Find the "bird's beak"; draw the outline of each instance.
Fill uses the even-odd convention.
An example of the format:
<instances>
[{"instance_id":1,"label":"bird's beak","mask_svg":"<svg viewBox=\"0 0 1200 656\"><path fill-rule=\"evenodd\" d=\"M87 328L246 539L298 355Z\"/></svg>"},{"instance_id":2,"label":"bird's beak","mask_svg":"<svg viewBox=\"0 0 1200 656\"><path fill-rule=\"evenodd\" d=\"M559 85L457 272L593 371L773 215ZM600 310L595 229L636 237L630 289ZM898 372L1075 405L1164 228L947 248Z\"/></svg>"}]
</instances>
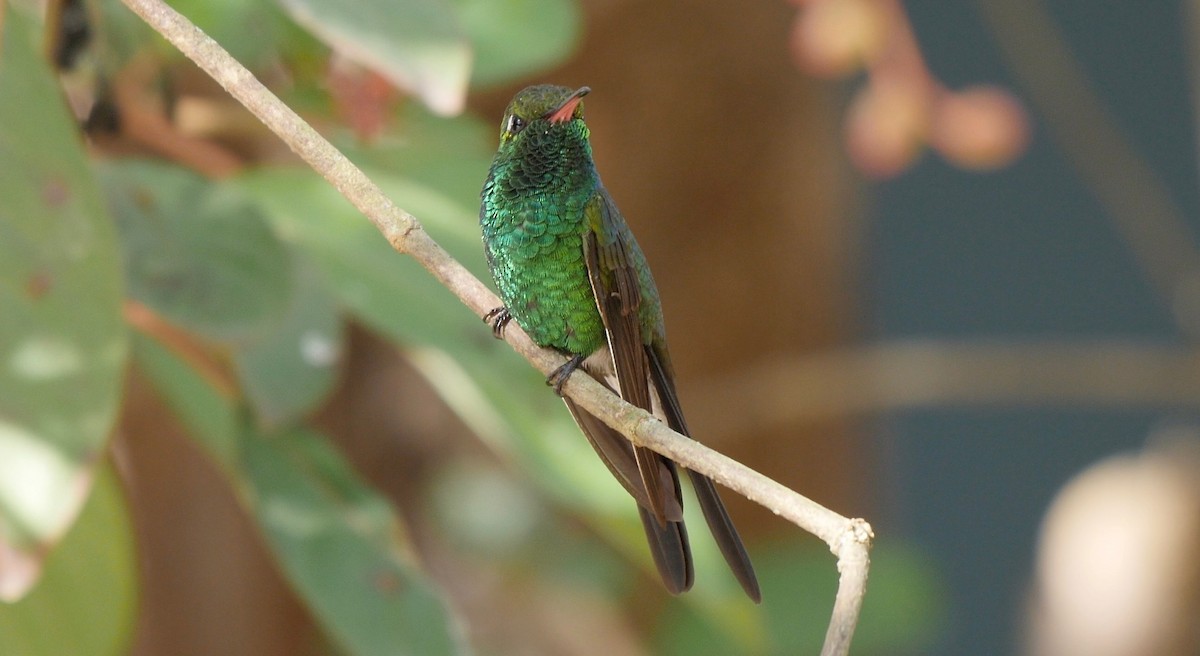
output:
<instances>
[{"instance_id":1,"label":"bird's beak","mask_svg":"<svg viewBox=\"0 0 1200 656\"><path fill-rule=\"evenodd\" d=\"M590 88L585 86L576 90L561 103L557 108L553 109L544 116L551 123L564 123L571 120L576 107L584 96L590 92Z\"/></svg>"}]
</instances>

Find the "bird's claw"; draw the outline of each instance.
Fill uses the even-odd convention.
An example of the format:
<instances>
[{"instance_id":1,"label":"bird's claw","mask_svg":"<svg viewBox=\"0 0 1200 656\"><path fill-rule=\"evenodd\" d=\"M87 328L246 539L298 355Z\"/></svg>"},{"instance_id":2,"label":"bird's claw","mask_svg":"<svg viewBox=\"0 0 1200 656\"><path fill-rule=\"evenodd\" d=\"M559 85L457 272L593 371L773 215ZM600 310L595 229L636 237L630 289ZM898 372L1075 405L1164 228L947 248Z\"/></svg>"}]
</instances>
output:
<instances>
[{"instance_id":1,"label":"bird's claw","mask_svg":"<svg viewBox=\"0 0 1200 656\"><path fill-rule=\"evenodd\" d=\"M504 330L508 323L512 320L512 316L506 307L501 306L491 310L483 316L483 321L488 324L491 328L493 335L496 339L503 339Z\"/></svg>"},{"instance_id":2,"label":"bird's claw","mask_svg":"<svg viewBox=\"0 0 1200 656\"><path fill-rule=\"evenodd\" d=\"M563 387L571 374L581 365L585 358L585 355L575 355L565 363L554 370L546 379L546 384L552 386L555 392L559 397L563 396Z\"/></svg>"}]
</instances>

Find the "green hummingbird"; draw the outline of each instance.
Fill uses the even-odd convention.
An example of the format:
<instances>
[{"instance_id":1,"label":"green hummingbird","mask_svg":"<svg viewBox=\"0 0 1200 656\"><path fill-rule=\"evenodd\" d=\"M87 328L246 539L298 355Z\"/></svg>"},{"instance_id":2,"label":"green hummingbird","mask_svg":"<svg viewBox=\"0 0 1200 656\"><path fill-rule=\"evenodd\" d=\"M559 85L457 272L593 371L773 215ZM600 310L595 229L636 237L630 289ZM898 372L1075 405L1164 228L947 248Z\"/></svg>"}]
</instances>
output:
<instances>
[{"instance_id":1,"label":"green hummingbird","mask_svg":"<svg viewBox=\"0 0 1200 656\"><path fill-rule=\"evenodd\" d=\"M591 90L539 84L520 91L504 113L499 146L481 193L480 220L486 259L504 305L484 316L498 338L513 318L536 344L563 352L570 359L546 380L561 395L565 380L579 367L630 403L654 413L676 431L689 435L675 387L659 295L644 256L618 208L600 181L593 159L581 100ZM681 488L676 463L647 448L638 447L566 397L562 397L575 420L609 470L636 501L654 562L668 591L676 595L691 588L695 574L683 518ZM762 599L756 576L742 542L711 479L688 470L703 513L721 551L748 596L757 603Z\"/></svg>"}]
</instances>

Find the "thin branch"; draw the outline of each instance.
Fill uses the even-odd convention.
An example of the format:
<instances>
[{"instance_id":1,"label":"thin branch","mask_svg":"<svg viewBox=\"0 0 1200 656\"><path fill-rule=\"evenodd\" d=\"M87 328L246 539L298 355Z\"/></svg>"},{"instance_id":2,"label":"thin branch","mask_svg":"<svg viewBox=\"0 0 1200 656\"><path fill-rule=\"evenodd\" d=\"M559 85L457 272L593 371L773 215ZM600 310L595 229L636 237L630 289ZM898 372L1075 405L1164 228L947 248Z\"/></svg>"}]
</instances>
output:
<instances>
[{"instance_id":1,"label":"thin branch","mask_svg":"<svg viewBox=\"0 0 1200 656\"><path fill-rule=\"evenodd\" d=\"M1042 0L976 1L1007 62L1028 88L1031 102L1044 115L1046 128L1094 192L1125 239L1143 272L1165 306L1172 310L1184 330L1194 335L1197 327L1192 308L1182 304L1200 268L1200 253L1184 213L1150 165L1122 135L1116 122L1092 88L1084 71L1068 48Z\"/></svg>"},{"instance_id":2,"label":"thin branch","mask_svg":"<svg viewBox=\"0 0 1200 656\"><path fill-rule=\"evenodd\" d=\"M792 358L769 358L714 380L692 382L688 395L697 401L694 413L715 441L729 434L757 431L804 422L927 406L1019 404L1024 405L1099 405L1152 407L1191 410L1200 409L1200 351L1191 347L1126 340L1103 339L1086 341L898 340ZM739 407L742 417L732 418L718 408Z\"/></svg>"},{"instance_id":3,"label":"thin branch","mask_svg":"<svg viewBox=\"0 0 1200 656\"><path fill-rule=\"evenodd\" d=\"M154 339L183 361L202 378L221 396L226 399L237 398L239 387L233 373L217 364L213 355L203 347L195 336L172 324L146 305L135 300L128 299L123 303L122 314L127 325Z\"/></svg>"},{"instance_id":4,"label":"thin branch","mask_svg":"<svg viewBox=\"0 0 1200 656\"><path fill-rule=\"evenodd\" d=\"M159 0L122 0L129 7L233 95L371 220L397 251L412 256L478 316L501 304L493 293L440 247L413 216L391 202L375 184L292 110L286 106L223 49L186 19ZM865 590L872 533L864 519L848 519L808 499L757 472L674 431L644 411L622 401L589 376L571 376L563 391L588 411L635 442L655 450L749 498L824 540L838 559L841 578L823 656L847 655ZM565 362L561 355L538 347L518 328L511 325L504 335L512 347L546 375Z\"/></svg>"},{"instance_id":5,"label":"thin branch","mask_svg":"<svg viewBox=\"0 0 1200 656\"><path fill-rule=\"evenodd\" d=\"M120 125L122 135L172 161L178 162L211 178L229 177L242 169L242 163L233 153L210 140L184 135L159 107L149 106L147 90L158 72L151 57L144 53L128 62L113 79L112 94L121 120Z\"/></svg>"}]
</instances>

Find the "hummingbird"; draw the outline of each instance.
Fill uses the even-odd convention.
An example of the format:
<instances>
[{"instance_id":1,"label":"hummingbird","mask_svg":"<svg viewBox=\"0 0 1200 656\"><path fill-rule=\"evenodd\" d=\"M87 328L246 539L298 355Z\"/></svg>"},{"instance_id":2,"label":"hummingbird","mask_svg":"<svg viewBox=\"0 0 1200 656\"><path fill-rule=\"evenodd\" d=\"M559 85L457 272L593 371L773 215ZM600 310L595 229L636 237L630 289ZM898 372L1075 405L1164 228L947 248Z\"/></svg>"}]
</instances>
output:
<instances>
[{"instance_id":1,"label":"hummingbird","mask_svg":"<svg viewBox=\"0 0 1200 656\"><path fill-rule=\"evenodd\" d=\"M537 343L563 353L569 360L547 377L594 449L615 478L635 500L654 563L668 592L677 595L691 588L695 574L683 515L679 468L675 462L647 448L637 446L561 393L567 378L580 368L630 403L656 415L678 433L690 435L677 395L659 294L645 258L620 211L601 182L594 163L581 100L591 89L538 84L520 91L508 105L502 121L499 145L481 193L480 219L485 256L503 304L483 317L498 339L512 319ZM711 479L687 469L702 512L719 548L745 593L757 604L761 599L760 587L745 548Z\"/></svg>"}]
</instances>

